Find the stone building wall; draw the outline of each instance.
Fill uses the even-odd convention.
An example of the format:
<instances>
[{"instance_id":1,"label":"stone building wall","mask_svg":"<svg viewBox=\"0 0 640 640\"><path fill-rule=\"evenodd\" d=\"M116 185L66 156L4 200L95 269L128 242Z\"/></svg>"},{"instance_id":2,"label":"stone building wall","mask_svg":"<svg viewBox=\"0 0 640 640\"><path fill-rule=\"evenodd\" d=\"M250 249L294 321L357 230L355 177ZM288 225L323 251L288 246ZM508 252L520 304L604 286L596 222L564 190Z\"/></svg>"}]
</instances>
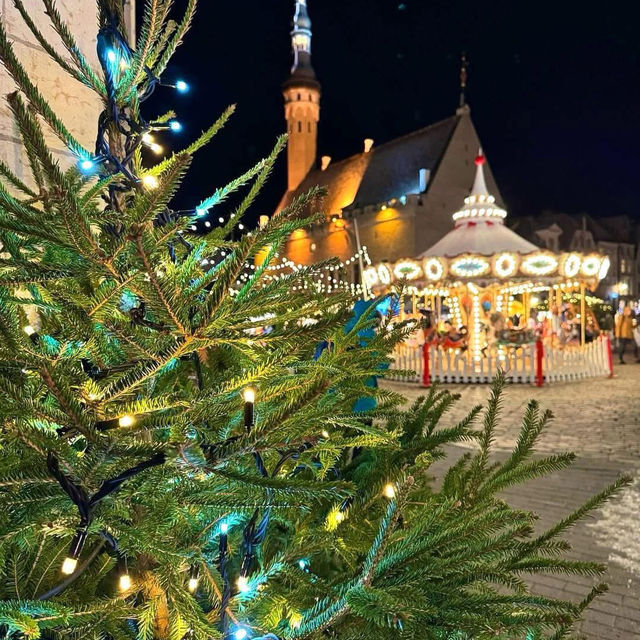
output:
<instances>
[{"instance_id":1,"label":"stone building wall","mask_svg":"<svg viewBox=\"0 0 640 640\"><path fill-rule=\"evenodd\" d=\"M96 94L76 81L53 62L36 41L11 0L0 0L1 19L16 53L32 80L71 133L88 149L93 150L95 144L96 126L101 104ZM17 89L4 67L0 65L0 156L19 177L29 182L29 173L19 136L4 96ZM97 13L96 2L92 0L58 0L57 8L75 36L78 45L93 66L98 66L95 48L97 25ZM51 28L41 0L23 0L25 7L44 36L67 58L66 52L60 43L58 36ZM51 150L64 166L73 160L60 140L51 134L48 139ZM132 27L134 23L134 6L132 0L127 5L127 14Z\"/></svg>"}]
</instances>

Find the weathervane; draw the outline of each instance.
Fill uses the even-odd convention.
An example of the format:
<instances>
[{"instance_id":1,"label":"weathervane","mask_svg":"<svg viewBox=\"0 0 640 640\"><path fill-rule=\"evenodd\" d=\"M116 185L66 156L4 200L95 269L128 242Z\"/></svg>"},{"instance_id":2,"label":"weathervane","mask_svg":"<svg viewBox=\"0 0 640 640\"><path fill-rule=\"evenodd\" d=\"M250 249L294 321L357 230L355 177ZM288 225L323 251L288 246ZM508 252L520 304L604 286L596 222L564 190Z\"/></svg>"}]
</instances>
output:
<instances>
[{"instance_id":1,"label":"weathervane","mask_svg":"<svg viewBox=\"0 0 640 640\"><path fill-rule=\"evenodd\" d=\"M460 102L459 106L462 107L466 105L466 90L468 75L467 71L468 67L468 62L465 52L461 56L460 81Z\"/></svg>"}]
</instances>

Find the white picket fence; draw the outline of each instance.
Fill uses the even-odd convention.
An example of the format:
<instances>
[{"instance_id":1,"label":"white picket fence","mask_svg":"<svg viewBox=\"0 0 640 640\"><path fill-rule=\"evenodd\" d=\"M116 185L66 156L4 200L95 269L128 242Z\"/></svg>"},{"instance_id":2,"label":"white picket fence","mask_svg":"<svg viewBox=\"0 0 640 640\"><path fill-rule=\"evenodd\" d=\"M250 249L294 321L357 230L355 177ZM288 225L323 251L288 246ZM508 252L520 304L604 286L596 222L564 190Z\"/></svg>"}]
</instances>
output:
<instances>
[{"instance_id":1,"label":"white picket fence","mask_svg":"<svg viewBox=\"0 0 640 640\"><path fill-rule=\"evenodd\" d=\"M429 356L427 364L422 348L405 344L399 345L394 353L394 361L386 378L424 384L425 363L428 367L428 383L437 381L445 383L490 383L498 371L503 370L508 381L513 383L538 384L579 380L585 378L611 375L610 340L608 336L603 336L583 347L569 347L562 349L555 347L543 347L534 343L518 346L487 349L486 355L477 360L473 359L470 353L431 345L428 350ZM407 377L400 371L412 371ZM543 353L537 353L541 347Z\"/></svg>"}]
</instances>

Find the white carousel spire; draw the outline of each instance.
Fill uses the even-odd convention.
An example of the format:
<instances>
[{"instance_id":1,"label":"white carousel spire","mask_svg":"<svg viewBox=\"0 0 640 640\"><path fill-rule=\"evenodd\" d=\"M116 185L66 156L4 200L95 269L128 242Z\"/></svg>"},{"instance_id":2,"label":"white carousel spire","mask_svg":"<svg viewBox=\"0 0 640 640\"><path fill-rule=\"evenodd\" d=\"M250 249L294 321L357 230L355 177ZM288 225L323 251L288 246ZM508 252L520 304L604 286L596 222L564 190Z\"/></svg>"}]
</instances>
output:
<instances>
[{"instance_id":1,"label":"white carousel spire","mask_svg":"<svg viewBox=\"0 0 640 640\"><path fill-rule=\"evenodd\" d=\"M489 194L486 184L484 173L484 167L486 159L480 147L479 153L475 160L476 168L476 174L473 186L471 191L471 195L481 196L479 195L488 196Z\"/></svg>"}]
</instances>

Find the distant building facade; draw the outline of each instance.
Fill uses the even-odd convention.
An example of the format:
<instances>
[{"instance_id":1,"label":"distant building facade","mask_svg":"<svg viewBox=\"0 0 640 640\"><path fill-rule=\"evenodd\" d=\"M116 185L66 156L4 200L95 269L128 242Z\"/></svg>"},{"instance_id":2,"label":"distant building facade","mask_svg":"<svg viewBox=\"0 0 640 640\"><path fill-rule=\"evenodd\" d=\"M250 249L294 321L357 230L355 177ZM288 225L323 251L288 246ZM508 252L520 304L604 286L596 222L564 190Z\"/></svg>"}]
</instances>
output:
<instances>
[{"instance_id":1,"label":"distant building facade","mask_svg":"<svg viewBox=\"0 0 640 640\"><path fill-rule=\"evenodd\" d=\"M469 192L475 173L474 159L481 145L467 105L463 104L453 116L419 130L376 146L373 140L364 140L362 152L336 162L326 155L317 163L317 134L320 117L321 88L311 65L311 27L306 0L297 0L291 36L294 62L290 76L284 84L285 114L289 134L287 190L279 204L278 212L317 185L328 192L321 202L314 203L313 210L325 212L325 221L311 230L295 232L287 245L287 257L297 263L308 264L334 256L344 261L355 254L359 246L365 246L373 262L417 256L450 230L451 215ZM501 205L501 197L490 168L485 166L488 186Z\"/></svg>"},{"instance_id":2,"label":"distant building facade","mask_svg":"<svg viewBox=\"0 0 640 640\"><path fill-rule=\"evenodd\" d=\"M640 265L639 254L640 226L628 216L603 217L595 218L587 214L573 215L556 212L544 212L540 215L523 217L514 221L512 227L521 235L540 246L555 251L599 251L609 256L611 263L607 276L602 280L596 293L602 298L612 300L637 301L640 297Z\"/></svg>"}]
</instances>

